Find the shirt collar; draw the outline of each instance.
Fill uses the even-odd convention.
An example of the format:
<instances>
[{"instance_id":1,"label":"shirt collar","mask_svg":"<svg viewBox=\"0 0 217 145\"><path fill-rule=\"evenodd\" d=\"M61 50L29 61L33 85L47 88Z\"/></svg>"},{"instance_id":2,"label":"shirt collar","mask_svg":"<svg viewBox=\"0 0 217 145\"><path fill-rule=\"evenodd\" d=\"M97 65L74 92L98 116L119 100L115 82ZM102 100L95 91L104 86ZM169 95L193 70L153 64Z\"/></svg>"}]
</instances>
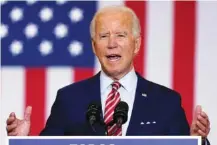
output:
<instances>
[{"instance_id":1,"label":"shirt collar","mask_svg":"<svg viewBox=\"0 0 217 145\"><path fill-rule=\"evenodd\" d=\"M137 80L137 76L135 72L134 68L123 77L118 81L122 86L125 89L130 92L130 90L131 92L133 88L132 85L136 85ZM101 93L103 92L110 87L110 86L114 81L109 77L104 73L106 72L101 71L100 78L101 89Z\"/></svg>"}]
</instances>

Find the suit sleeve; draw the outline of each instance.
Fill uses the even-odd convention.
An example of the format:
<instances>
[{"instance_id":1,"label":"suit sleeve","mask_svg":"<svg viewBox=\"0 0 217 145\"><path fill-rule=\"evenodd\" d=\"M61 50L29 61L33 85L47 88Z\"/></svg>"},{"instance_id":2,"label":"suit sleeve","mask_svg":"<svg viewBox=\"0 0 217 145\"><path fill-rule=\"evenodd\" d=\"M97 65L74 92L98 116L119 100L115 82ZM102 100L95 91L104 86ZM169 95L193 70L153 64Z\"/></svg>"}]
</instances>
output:
<instances>
[{"instance_id":1,"label":"suit sleeve","mask_svg":"<svg viewBox=\"0 0 217 145\"><path fill-rule=\"evenodd\" d=\"M65 111L64 113L64 108L63 108L64 106L61 100L62 99L60 93L61 95L60 90L57 92L57 96L55 101L51 109L51 113L46 123L46 124L45 128L41 131L40 135L43 136L60 136L64 135L64 123L65 125L64 121L65 115L64 116Z\"/></svg>"},{"instance_id":2,"label":"suit sleeve","mask_svg":"<svg viewBox=\"0 0 217 145\"><path fill-rule=\"evenodd\" d=\"M174 108L175 108L173 113L173 117L171 118L173 118L170 124L171 124L170 127L170 134L173 135L190 135L190 128L188 123L187 120L184 109L183 108L181 104L181 96L178 94L176 98L177 98L174 104ZM202 142L202 145L210 145L210 143L207 139Z\"/></svg>"},{"instance_id":3,"label":"suit sleeve","mask_svg":"<svg viewBox=\"0 0 217 145\"><path fill-rule=\"evenodd\" d=\"M181 101L181 96L178 94L177 94L173 97L174 99L171 104L173 107L171 108L174 108L172 114L172 118L170 123L169 134L172 135L190 135L190 130L189 125L187 121L184 109L182 108Z\"/></svg>"}]
</instances>

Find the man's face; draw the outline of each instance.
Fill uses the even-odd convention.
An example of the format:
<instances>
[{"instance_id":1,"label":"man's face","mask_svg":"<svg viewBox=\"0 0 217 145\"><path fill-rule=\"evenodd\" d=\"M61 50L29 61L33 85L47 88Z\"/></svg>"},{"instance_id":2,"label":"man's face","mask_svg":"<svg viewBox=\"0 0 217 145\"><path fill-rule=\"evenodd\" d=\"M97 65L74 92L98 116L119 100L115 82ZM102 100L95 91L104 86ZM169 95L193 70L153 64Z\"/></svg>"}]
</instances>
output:
<instances>
[{"instance_id":1,"label":"man's face","mask_svg":"<svg viewBox=\"0 0 217 145\"><path fill-rule=\"evenodd\" d=\"M118 11L114 12L108 11L110 12L105 12L98 15L96 19L95 32L95 36L92 41L93 49L94 52L98 58L101 64L103 70L106 74L114 79L119 79L125 75L127 73L133 68L133 59L139 50L140 44L141 42L140 37L136 38L133 36L132 29L132 17L130 13L126 12L120 12Z\"/></svg>"}]
</instances>

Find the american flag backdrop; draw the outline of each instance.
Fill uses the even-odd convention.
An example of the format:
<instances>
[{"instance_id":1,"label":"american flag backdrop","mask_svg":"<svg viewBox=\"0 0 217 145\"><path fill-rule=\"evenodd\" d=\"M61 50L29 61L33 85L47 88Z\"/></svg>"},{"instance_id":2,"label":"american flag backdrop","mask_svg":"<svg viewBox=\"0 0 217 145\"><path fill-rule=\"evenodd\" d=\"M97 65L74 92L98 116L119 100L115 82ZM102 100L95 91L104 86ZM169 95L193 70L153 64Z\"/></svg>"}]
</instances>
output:
<instances>
[{"instance_id":1,"label":"american flag backdrop","mask_svg":"<svg viewBox=\"0 0 217 145\"><path fill-rule=\"evenodd\" d=\"M191 123L195 106L200 103L209 116L211 124L211 131L209 135L209 139L213 145L217 144L217 54L217 1L212 1L208 2L204 1L157 1L87 1L89 2L63 1L38 2L32 1L23 2L5 2L1 4L1 101L1 115L0 130L1 144L5 145L6 127L5 122L10 112L16 112L18 118L22 118L26 106L30 105L33 107L32 116L32 124L31 135L38 135L40 131L43 127L48 117L58 89L64 86L89 77L97 73L101 69L98 61L92 52L89 30L89 24L95 12L99 9L107 5L124 5L128 6L134 10L140 19L142 34L142 44L140 52L135 61L135 69L147 79L178 91L182 96L182 101L189 123Z\"/></svg>"}]
</instances>

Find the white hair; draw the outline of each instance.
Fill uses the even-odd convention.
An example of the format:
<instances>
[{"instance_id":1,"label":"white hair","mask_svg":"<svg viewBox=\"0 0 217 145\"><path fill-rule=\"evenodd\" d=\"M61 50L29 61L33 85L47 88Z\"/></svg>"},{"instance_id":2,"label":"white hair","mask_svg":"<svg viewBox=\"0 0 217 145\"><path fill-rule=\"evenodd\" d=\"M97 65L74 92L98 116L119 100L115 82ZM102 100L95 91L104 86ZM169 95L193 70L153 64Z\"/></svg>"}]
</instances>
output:
<instances>
[{"instance_id":1,"label":"white hair","mask_svg":"<svg viewBox=\"0 0 217 145\"><path fill-rule=\"evenodd\" d=\"M134 37L136 37L140 36L141 30L140 24L139 20L137 16L133 10L125 6L108 6L106 7L105 7L96 12L90 24L90 33L92 40L95 36L95 24L96 18L99 14L104 12L107 11L114 11L129 12L132 16L132 30Z\"/></svg>"}]
</instances>

